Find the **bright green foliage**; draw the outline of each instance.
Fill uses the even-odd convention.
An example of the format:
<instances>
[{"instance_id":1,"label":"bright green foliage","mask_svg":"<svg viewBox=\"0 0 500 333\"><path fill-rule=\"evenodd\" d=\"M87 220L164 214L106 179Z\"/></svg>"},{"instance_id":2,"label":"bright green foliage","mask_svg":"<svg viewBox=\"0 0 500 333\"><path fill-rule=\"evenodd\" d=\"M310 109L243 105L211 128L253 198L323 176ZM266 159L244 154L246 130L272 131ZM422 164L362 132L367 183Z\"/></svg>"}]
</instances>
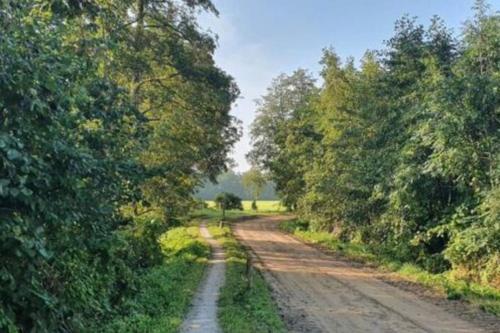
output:
<instances>
[{"instance_id":1,"label":"bright green foliage","mask_svg":"<svg viewBox=\"0 0 500 333\"><path fill-rule=\"evenodd\" d=\"M198 31L194 14L197 9L215 11L209 0L186 1L112 0L86 1L8 1L1 1L0 23L0 332L79 332L97 323L104 325L127 308L131 298L144 303L150 296L137 294L139 287L153 280L159 283L164 258L157 240L160 235L190 206L192 193L202 178L214 176L226 168L226 155L239 134L237 124L229 114L229 109L238 92L232 78L216 67L212 57L215 44L212 37ZM184 276L190 264L180 263ZM200 249L188 247L197 255L201 255ZM148 212L160 213L148 219Z\"/></svg>"},{"instance_id":2,"label":"bright green foliage","mask_svg":"<svg viewBox=\"0 0 500 333\"><path fill-rule=\"evenodd\" d=\"M395 32L383 51L366 53L358 69L350 58L344 65L332 50L325 50L323 58L323 87L302 98L305 102L284 117L274 111L275 82L264 99L267 104L259 105L252 133L256 144L251 157L269 172L285 202L303 218L311 222L311 228L332 231L342 240L356 239L366 244L384 248L386 253L401 261L411 261L431 272L442 272L452 269L452 273L500 287L500 217L499 213L500 119L499 109L500 19L497 13L489 13L483 2L477 1L476 15L464 28L463 38L456 40L438 17L433 18L427 29L405 16L396 23ZM278 105L293 105L298 98L282 94ZM272 136L262 122L274 124ZM263 142L269 142L272 149L262 149Z\"/></svg>"},{"instance_id":3,"label":"bright green foliage","mask_svg":"<svg viewBox=\"0 0 500 333\"><path fill-rule=\"evenodd\" d=\"M200 31L196 21L196 11L203 9L217 13L210 1L174 1L132 0L128 1L113 1L113 13L121 25L117 28L112 20L112 26L103 25L102 29L114 39L116 46L110 50L112 61L108 59L102 64L103 70L128 90L131 100L145 118L147 134L142 137L144 149L135 156L144 169L140 182L141 196L134 197L133 204L137 207L152 206L163 209L165 221L169 222L188 211L193 206L192 195L197 185L205 178L214 180L218 173L226 170L227 154L239 136L239 129L236 119L229 114L231 104L240 92L231 77L214 65L213 55L215 48L215 42L212 36Z\"/></svg>"},{"instance_id":4,"label":"bright green foliage","mask_svg":"<svg viewBox=\"0 0 500 333\"><path fill-rule=\"evenodd\" d=\"M184 252L197 257L209 257L209 251L206 245L200 242L199 229L196 225L192 227L180 227L169 230L158 239L162 250L165 256L169 257L182 255Z\"/></svg>"},{"instance_id":5,"label":"bright green foliage","mask_svg":"<svg viewBox=\"0 0 500 333\"><path fill-rule=\"evenodd\" d=\"M251 281L250 285L248 280L249 276L246 273L246 266L247 254L240 244L232 237L231 230L227 227L221 228L214 226L208 228L214 238L221 242L226 252L226 260L227 264L225 284L221 291L218 314L223 331L230 333L243 333L264 332L275 333L287 331L285 326L278 313L278 310L271 297L268 287L260 273L252 269L249 271Z\"/></svg>"},{"instance_id":6,"label":"bright green foliage","mask_svg":"<svg viewBox=\"0 0 500 333\"><path fill-rule=\"evenodd\" d=\"M138 333L147 332L176 332L181 324L187 309L203 275L205 265L210 253L209 248L200 235L198 227L179 227L170 230L161 236L159 243L165 254L165 261L158 265L143 272L138 280L136 293L125 301L120 309L120 313L102 328L94 326L89 332L101 331L108 332L134 332Z\"/></svg>"},{"instance_id":7,"label":"bright green foliage","mask_svg":"<svg viewBox=\"0 0 500 333\"><path fill-rule=\"evenodd\" d=\"M259 198L267 182L263 174L256 168L252 168L246 172L242 176L242 183L245 188L252 194L252 210L257 210L257 206L256 202Z\"/></svg>"}]
</instances>

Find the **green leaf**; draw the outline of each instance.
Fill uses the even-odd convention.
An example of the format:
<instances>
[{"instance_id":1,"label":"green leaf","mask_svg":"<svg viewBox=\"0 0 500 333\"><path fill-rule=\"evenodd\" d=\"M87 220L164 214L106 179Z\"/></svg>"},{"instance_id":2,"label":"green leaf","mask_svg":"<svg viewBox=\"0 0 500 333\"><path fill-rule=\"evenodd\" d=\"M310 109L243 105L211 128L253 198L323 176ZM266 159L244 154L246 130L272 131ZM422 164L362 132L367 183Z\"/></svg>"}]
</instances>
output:
<instances>
[{"instance_id":1,"label":"green leaf","mask_svg":"<svg viewBox=\"0 0 500 333\"><path fill-rule=\"evenodd\" d=\"M20 152L17 150L13 149L9 149L7 152L7 158L10 160L14 160L18 159L22 156Z\"/></svg>"}]
</instances>

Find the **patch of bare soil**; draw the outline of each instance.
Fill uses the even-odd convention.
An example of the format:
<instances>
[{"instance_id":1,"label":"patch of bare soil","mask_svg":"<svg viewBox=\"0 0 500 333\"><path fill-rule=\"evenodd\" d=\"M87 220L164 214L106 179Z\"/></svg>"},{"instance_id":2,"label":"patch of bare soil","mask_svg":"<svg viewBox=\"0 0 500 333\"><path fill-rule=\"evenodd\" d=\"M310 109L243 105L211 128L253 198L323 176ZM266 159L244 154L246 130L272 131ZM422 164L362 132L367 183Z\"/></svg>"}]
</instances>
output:
<instances>
[{"instance_id":1,"label":"patch of bare soil","mask_svg":"<svg viewBox=\"0 0 500 333\"><path fill-rule=\"evenodd\" d=\"M385 274L378 276L381 280L391 285L417 295L424 300L440 307L462 319L475 324L483 328L487 332L500 332L500 319L494 315L486 312L462 300L450 300L446 298L444 294L425 287L417 283L412 282L390 274Z\"/></svg>"}]
</instances>

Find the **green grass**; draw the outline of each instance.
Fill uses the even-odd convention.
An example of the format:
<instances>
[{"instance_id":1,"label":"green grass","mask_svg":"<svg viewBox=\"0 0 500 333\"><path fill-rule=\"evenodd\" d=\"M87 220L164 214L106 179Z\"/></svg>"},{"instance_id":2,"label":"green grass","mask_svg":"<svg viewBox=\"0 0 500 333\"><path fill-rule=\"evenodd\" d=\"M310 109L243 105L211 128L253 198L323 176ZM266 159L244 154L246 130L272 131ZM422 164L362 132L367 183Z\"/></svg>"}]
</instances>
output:
<instances>
[{"instance_id":1,"label":"green grass","mask_svg":"<svg viewBox=\"0 0 500 333\"><path fill-rule=\"evenodd\" d=\"M213 237L221 242L226 252L227 263L226 278L225 284L221 291L219 303L219 319L224 332L233 333L241 333L266 332L273 333L286 332L284 324L279 316L277 308L272 299L267 285L265 281L259 273L253 269L250 270L250 277L251 283L249 288L246 272L246 262L247 254L244 249L233 237L229 227L220 228L212 223L209 230Z\"/></svg>"},{"instance_id":2,"label":"green grass","mask_svg":"<svg viewBox=\"0 0 500 333\"><path fill-rule=\"evenodd\" d=\"M450 271L438 274L431 273L411 263L402 263L380 253L382 252L363 244L348 242L343 242L338 239L331 233L319 231L311 231L307 229L307 223L297 220L283 222L280 226L281 229L292 234L307 243L312 244L317 244L331 251L333 251L351 260L360 262L373 264L384 270L392 272L398 276L405 279L436 290L443 293L448 299L462 299L486 311L496 315L500 315L500 290L494 288L489 286L483 286L476 283L469 282L462 280L454 279Z\"/></svg>"},{"instance_id":3,"label":"green grass","mask_svg":"<svg viewBox=\"0 0 500 333\"><path fill-rule=\"evenodd\" d=\"M287 208L281 205L280 201L276 200L259 200L255 203L257 203L257 213L285 212ZM243 210L247 212L254 212L251 208L252 200L242 200ZM216 208L215 202L209 200L204 202L206 202L209 208Z\"/></svg>"},{"instance_id":4,"label":"green grass","mask_svg":"<svg viewBox=\"0 0 500 333\"><path fill-rule=\"evenodd\" d=\"M159 240L165 259L163 264L145 270L140 278L137 291L131 299L127 301L121 314L99 331L106 332L163 333L176 332L180 326L195 292L202 278L210 251L208 246L200 235L198 227L178 227L170 230L161 236Z\"/></svg>"},{"instance_id":5,"label":"green grass","mask_svg":"<svg viewBox=\"0 0 500 333\"><path fill-rule=\"evenodd\" d=\"M206 220L217 221L221 219L221 211L211 208L205 208L203 209L199 209L190 214L191 218L196 219L202 219ZM262 215L258 212L233 210L226 210L226 220L231 221L235 220L239 218L246 217Z\"/></svg>"},{"instance_id":6,"label":"green grass","mask_svg":"<svg viewBox=\"0 0 500 333\"><path fill-rule=\"evenodd\" d=\"M243 206L244 210L226 210L226 221L232 221L236 220L240 218L256 216L263 215L270 215L278 213L282 213L286 212L286 208L280 205L280 201L257 201L258 208L257 212L251 209L251 201L242 201ZM189 215L193 219L201 219L208 220L217 221L221 219L221 214L220 210L216 209L215 203L212 201L205 201L207 205L207 208L200 209L196 210Z\"/></svg>"}]
</instances>

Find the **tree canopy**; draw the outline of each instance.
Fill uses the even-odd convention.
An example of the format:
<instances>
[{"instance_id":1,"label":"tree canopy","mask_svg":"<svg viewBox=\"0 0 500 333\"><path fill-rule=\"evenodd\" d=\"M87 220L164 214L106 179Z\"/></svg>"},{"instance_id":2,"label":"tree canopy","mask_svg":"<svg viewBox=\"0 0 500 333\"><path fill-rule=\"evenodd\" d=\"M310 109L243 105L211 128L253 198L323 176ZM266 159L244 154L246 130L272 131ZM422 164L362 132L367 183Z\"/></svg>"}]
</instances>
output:
<instances>
[{"instance_id":1,"label":"tree canopy","mask_svg":"<svg viewBox=\"0 0 500 333\"><path fill-rule=\"evenodd\" d=\"M44 1L2 1L0 12L0 208L0 253L0 331L17 332L97 331L96 324L103 324L119 311L125 311L127 296L135 292L139 270L154 264L157 236L190 208L195 188L206 178L213 178L227 168L227 155L240 133L238 122L228 112L239 92L234 80L214 64L215 38L198 28L195 12L200 11L218 12L209 0L181 1L162 0ZM162 218L139 225L137 217L152 209L161 212Z\"/></svg>"},{"instance_id":2,"label":"tree canopy","mask_svg":"<svg viewBox=\"0 0 500 333\"><path fill-rule=\"evenodd\" d=\"M394 36L387 41L384 50L366 52L358 67L351 58L343 62L332 49L325 49L322 60L322 87L314 88L314 81L302 70L275 78L267 93L257 105L257 116L252 126L254 145L248 159L269 173L283 201L301 217L310 221L313 228L330 230L342 237L374 244L402 260L411 260L431 271L440 272L451 268L454 273L499 286L500 217L498 213L500 132L499 96L500 16L490 11L483 1L477 1L475 15L465 26L460 39L452 34L438 17L433 18L427 28L406 15L396 22Z\"/></svg>"}]
</instances>

